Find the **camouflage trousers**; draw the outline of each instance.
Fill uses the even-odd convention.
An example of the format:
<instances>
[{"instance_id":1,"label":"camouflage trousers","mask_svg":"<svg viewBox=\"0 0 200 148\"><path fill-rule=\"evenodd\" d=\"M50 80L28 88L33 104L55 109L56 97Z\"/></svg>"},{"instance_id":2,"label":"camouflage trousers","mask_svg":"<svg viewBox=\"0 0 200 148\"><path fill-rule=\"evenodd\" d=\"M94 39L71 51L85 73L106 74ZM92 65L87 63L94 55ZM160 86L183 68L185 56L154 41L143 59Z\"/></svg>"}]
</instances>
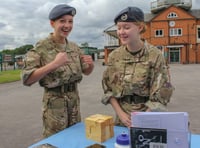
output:
<instances>
[{"instance_id":1,"label":"camouflage trousers","mask_svg":"<svg viewBox=\"0 0 200 148\"><path fill-rule=\"evenodd\" d=\"M121 106L122 110L131 116L131 112L138 111L142 111L140 112L145 111L146 111L148 107L146 106L144 105L146 104L141 103L143 104L137 104L131 103L131 104L127 102L123 101L118 101L119 105ZM120 117L116 116L115 121L115 125L120 126L125 126L119 118Z\"/></svg>"},{"instance_id":2,"label":"camouflage trousers","mask_svg":"<svg viewBox=\"0 0 200 148\"><path fill-rule=\"evenodd\" d=\"M45 138L58 132L64 129L81 121L80 108L80 99L77 90L71 92L63 93L59 92L49 91L45 89L45 92L43 98L43 137Z\"/></svg>"}]
</instances>

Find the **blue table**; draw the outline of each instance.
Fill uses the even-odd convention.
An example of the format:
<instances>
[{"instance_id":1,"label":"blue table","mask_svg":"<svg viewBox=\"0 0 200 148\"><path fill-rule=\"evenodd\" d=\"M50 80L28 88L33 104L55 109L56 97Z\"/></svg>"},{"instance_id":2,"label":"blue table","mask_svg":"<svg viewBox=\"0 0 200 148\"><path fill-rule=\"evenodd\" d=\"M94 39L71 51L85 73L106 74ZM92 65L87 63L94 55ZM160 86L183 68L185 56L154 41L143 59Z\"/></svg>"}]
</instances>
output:
<instances>
[{"instance_id":1,"label":"blue table","mask_svg":"<svg viewBox=\"0 0 200 148\"><path fill-rule=\"evenodd\" d=\"M58 147L59 148L84 148L90 145L97 143L97 142L87 139L85 135L85 128L84 123L77 123L75 125L49 137L38 142L30 146L29 148L33 148L41 144L48 143ZM108 148L113 148L114 146L115 140L117 135L121 134L124 131L128 133L128 128L122 127L114 126L114 137L100 144L104 145ZM191 148L200 148L200 135L196 135L192 134L191 137Z\"/></svg>"}]
</instances>

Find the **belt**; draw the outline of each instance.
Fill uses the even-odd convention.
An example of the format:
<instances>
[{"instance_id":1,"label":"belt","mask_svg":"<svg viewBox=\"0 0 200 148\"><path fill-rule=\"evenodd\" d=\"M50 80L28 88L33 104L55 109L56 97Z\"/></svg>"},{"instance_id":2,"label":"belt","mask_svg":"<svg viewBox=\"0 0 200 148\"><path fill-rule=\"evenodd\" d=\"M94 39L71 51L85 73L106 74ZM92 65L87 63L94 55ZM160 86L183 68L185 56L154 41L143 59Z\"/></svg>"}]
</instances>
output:
<instances>
[{"instance_id":1,"label":"belt","mask_svg":"<svg viewBox=\"0 0 200 148\"><path fill-rule=\"evenodd\" d=\"M127 95L121 98L121 99L119 100L124 101L128 103L132 103L137 104L146 103L149 99L149 97L145 96L139 96L135 94L133 95Z\"/></svg>"},{"instance_id":2,"label":"belt","mask_svg":"<svg viewBox=\"0 0 200 148\"><path fill-rule=\"evenodd\" d=\"M72 92L76 90L76 85L78 84L74 83L70 83L66 84L52 88L45 88L49 91L60 92L61 93Z\"/></svg>"}]
</instances>

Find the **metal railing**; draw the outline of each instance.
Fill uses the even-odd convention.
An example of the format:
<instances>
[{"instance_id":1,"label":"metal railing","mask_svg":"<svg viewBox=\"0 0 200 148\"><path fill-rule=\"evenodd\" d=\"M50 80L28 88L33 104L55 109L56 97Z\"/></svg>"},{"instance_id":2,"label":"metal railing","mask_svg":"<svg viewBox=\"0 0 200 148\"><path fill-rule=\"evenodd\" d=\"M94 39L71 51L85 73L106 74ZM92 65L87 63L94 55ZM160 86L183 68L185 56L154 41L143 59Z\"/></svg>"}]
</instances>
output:
<instances>
[{"instance_id":1,"label":"metal railing","mask_svg":"<svg viewBox=\"0 0 200 148\"><path fill-rule=\"evenodd\" d=\"M181 7L185 9L190 9L192 6L192 0L155 0L157 1L152 1L151 4L151 11L154 12L159 11L159 10L167 7L171 5L175 5Z\"/></svg>"}]
</instances>

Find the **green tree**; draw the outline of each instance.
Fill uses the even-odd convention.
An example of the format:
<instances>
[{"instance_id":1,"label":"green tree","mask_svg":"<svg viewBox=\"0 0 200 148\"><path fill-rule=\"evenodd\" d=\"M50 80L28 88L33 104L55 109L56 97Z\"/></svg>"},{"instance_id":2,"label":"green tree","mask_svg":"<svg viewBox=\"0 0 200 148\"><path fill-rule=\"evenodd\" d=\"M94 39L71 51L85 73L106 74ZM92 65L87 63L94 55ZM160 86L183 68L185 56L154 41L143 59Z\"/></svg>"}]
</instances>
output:
<instances>
[{"instance_id":1,"label":"green tree","mask_svg":"<svg viewBox=\"0 0 200 148\"><path fill-rule=\"evenodd\" d=\"M34 47L32 46L34 45L25 45L23 46L22 46L18 48L15 49L14 52L15 55L24 54L29 50Z\"/></svg>"},{"instance_id":2,"label":"green tree","mask_svg":"<svg viewBox=\"0 0 200 148\"><path fill-rule=\"evenodd\" d=\"M87 42L85 42L80 44L82 45L80 46L85 47L89 47L89 43Z\"/></svg>"},{"instance_id":3,"label":"green tree","mask_svg":"<svg viewBox=\"0 0 200 148\"><path fill-rule=\"evenodd\" d=\"M24 45L20 47L16 48L13 50L5 49L0 52L0 53L4 54L15 55L19 55L24 54L29 50L35 46L28 44L26 45Z\"/></svg>"}]
</instances>

